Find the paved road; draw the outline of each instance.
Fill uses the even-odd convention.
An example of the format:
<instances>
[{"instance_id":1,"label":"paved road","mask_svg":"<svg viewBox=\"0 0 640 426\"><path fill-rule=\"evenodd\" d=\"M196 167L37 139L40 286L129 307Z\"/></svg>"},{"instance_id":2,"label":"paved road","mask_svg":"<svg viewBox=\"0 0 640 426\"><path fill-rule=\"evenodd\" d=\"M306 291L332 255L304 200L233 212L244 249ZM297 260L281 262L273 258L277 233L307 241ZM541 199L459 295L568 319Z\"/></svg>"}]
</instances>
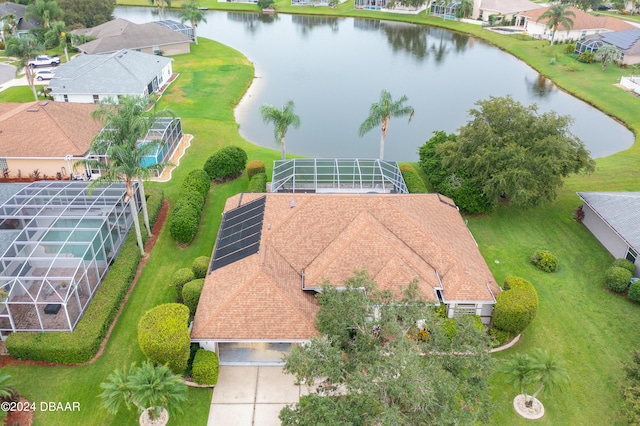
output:
<instances>
[{"instance_id":1,"label":"paved road","mask_svg":"<svg viewBox=\"0 0 640 426\"><path fill-rule=\"evenodd\" d=\"M0 84L3 84L15 78L16 76L16 67L12 65L0 63Z\"/></svg>"}]
</instances>

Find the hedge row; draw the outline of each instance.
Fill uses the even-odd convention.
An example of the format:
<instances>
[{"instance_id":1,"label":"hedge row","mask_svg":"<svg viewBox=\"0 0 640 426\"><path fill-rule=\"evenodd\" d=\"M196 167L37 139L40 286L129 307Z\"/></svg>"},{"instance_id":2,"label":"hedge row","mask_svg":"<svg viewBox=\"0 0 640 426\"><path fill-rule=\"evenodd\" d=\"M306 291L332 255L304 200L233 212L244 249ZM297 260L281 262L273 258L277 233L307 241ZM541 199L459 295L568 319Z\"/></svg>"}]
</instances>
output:
<instances>
[{"instance_id":1,"label":"hedge row","mask_svg":"<svg viewBox=\"0 0 640 426\"><path fill-rule=\"evenodd\" d=\"M167 303L155 307L147 311L141 318L138 324L138 341L141 351L153 362L157 364L167 364L174 374L182 374L186 369L190 353L190 336L188 327L189 315L189 309L184 305L176 303Z\"/></svg>"},{"instance_id":2,"label":"hedge row","mask_svg":"<svg viewBox=\"0 0 640 426\"><path fill-rule=\"evenodd\" d=\"M204 283L204 279L200 278L189 282L184 285L182 291L182 298L185 304L189 309L190 315L195 315L199 300L203 287Z\"/></svg>"},{"instance_id":3,"label":"hedge row","mask_svg":"<svg viewBox=\"0 0 640 426\"><path fill-rule=\"evenodd\" d=\"M207 173L212 181L216 180L221 181L226 179L238 177L246 167L248 158L246 153L242 148L235 146L227 146L213 153L206 161L203 168Z\"/></svg>"},{"instance_id":4,"label":"hedge row","mask_svg":"<svg viewBox=\"0 0 640 426\"><path fill-rule=\"evenodd\" d=\"M191 171L182 183L179 197L169 219L170 235L178 242L184 244L190 243L193 239L197 231L201 214L210 188L210 180L208 175L203 169L197 169Z\"/></svg>"},{"instance_id":5,"label":"hedge row","mask_svg":"<svg viewBox=\"0 0 640 426\"><path fill-rule=\"evenodd\" d=\"M194 273L191 268L182 268L177 270L174 274L171 284L175 288L176 294L178 301L182 301L182 290L184 285L189 282L196 278Z\"/></svg>"},{"instance_id":6,"label":"hedge row","mask_svg":"<svg viewBox=\"0 0 640 426\"><path fill-rule=\"evenodd\" d=\"M199 349L194 357L192 371L192 378L197 384L204 385L216 385L218 378L219 362L217 354L214 352L203 349Z\"/></svg>"},{"instance_id":7,"label":"hedge row","mask_svg":"<svg viewBox=\"0 0 640 426\"><path fill-rule=\"evenodd\" d=\"M6 348L14 358L68 364L74 364L89 361L95 356L123 300L133 281L140 259L140 251L137 246L135 233L132 229L123 244L118 255L81 319L73 332L22 332L10 334L6 342ZM161 208L164 197L162 190L154 188L146 190L149 219L151 224L155 223ZM143 241L148 237L142 227Z\"/></svg>"},{"instance_id":8,"label":"hedge row","mask_svg":"<svg viewBox=\"0 0 640 426\"><path fill-rule=\"evenodd\" d=\"M247 192L254 193L265 193L266 189L267 177L265 173L259 173L254 175L250 180L248 185Z\"/></svg>"},{"instance_id":9,"label":"hedge row","mask_svg":"<svg viewBox=\"0 0 640 426\"><path fill-rule=\"evenodd\" d=\"M408 164L404 164L400 166L400 169L409 193L428 193L426 186L421 178L418 174L414 167Z\"/></svg>"},{"instance_id":10,"label":"hedge row","mask_svg":"<svg viewBox=\"0 0 640 426\"><path fill-rule=\"evenodd\" d=\"M262 160L253 160L249 162L248 163L246 167L246 171L248 179L251 180L254 175L261 173L266 173L266 169L265 164Z\"/></svg>"},{"instance_id":11,"label":"hedge row","mask_svg":"<svg viewBox=\"0 0 640 426\"><path fill-rule=\"evenodd\" d=\"M539 301L536 290L530 282L518 277L512 276L507 276L503 285L504 290L497 295L493 315L493 324L496 328L506 331L515 335L520 334L532 322L536 315Z\"/></svg>"}]
</instances>

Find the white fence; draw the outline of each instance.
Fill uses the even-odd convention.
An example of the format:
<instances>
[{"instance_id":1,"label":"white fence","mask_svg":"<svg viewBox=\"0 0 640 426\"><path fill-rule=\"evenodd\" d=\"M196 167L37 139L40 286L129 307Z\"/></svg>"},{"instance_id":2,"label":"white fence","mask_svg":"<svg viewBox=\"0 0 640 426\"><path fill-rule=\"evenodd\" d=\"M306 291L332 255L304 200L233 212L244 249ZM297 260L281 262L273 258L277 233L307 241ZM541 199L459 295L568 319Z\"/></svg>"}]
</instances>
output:
<instances>
[{"instance_id":1,"label":"white fence","mask_svg":"<svg viewBox=\"0 0 640 426\"><path fill-rule=\"evenodd\" d=\"M640 77L636 77L633 76L629 77L621 77L621 79L620 84L628 90L633 92L636 94L640 95Z\"/></svg>"}]
</instances>

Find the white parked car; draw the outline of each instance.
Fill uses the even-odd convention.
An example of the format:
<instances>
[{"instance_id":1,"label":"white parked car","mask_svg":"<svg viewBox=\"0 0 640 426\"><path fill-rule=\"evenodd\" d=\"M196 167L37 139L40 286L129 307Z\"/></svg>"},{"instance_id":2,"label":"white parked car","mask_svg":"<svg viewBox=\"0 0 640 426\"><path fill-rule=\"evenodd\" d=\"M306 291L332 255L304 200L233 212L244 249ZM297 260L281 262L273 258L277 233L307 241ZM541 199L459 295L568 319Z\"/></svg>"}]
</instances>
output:
<instances>
[{"instance_id":1,"label":"white parked car","mask_svg":"<svg viewBox=\"0 0 640 426\"><path fill-rule=\"evenodd\" d=\"M45 66L56 66L60 64L60 59L58 56L50 57L47 55L39 55L35 59L28 61L28 65L32 67Z\"/></svg>"},{"instance_id":2,"label":"white parked car","mask_svg":"<svg viewBox=\"0 0 640 426\"><path fill-rule=\"evenodd\" d=\"M36 72L35 77L36 79L40 81L45 80L51 80L55 75L54 71L50 70L40 70Z\"/></svg>"}]
</instances>

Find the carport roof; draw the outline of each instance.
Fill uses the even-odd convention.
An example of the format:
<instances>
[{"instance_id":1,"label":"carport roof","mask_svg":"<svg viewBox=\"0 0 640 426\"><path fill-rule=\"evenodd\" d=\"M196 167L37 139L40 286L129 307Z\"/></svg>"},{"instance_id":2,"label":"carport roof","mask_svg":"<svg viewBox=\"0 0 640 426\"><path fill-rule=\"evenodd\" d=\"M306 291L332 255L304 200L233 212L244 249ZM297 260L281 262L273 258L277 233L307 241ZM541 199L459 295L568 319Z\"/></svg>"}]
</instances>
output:
<instances>
[{"instance_id":1,"label":"carport roof","mask_svg":"<svg viewBox=\"0 0 640 426\"><path fill-rule=\"evenodd\" d=\"M640 253L640 192L578 192L579 197L587 204L631 247Z\"/></svg>"}]
</instances>

